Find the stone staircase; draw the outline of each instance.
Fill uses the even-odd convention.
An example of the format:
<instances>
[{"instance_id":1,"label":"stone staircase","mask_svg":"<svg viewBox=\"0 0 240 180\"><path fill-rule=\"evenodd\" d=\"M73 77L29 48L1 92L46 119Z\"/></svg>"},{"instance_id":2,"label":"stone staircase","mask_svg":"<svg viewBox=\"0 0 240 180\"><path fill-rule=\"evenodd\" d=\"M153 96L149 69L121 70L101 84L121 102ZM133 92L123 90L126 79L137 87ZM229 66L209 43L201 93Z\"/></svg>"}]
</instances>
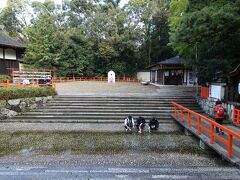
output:
<instances>
[{"instance_id":1,"label":"stone staircase","mask_svg":"<svg viewBox=\"0 0 240 180\"><path fill-rule=\"evenodd\" d=\"M171 102L172 100L181 104L197 112L203 112L197 103L196 103L194 98L188 96L166 97L159 97L155 96L149 97L139 97L115 96L113 97L105 96L57 96L55 98L47 103L47 105L39 109L29 112L24 113L11 119L8 119L7 122L41 123L96 123L94 124L109 123L116 124L123 123L123 118L130 114L135 118L139 116L145 117L147 121L153 116L157 118L160 122L160 124L171 124L176 122L171 118L172 108Z\"/></svg>"}]
</instances>

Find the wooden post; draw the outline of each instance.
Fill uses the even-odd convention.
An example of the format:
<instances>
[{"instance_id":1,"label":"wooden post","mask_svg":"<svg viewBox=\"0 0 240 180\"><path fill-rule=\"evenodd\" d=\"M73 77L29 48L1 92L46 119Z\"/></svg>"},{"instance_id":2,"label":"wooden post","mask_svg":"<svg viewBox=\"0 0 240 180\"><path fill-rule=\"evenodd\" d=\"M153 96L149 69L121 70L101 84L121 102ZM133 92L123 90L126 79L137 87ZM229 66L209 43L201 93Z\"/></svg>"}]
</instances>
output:
<instances>
[{"instance_id":1,"label":"wooden post","mask_svg":"<svg viewBox=\"0 0 240 180\"><path fill-rule=\"evenodd\" d=\"M228 137L228 157L232 157L232 148L233 138L231 134L229 134Z\"/></svg>"},{"instance_id":2,"label":"wooden post","mask_svg":"<svg viewBox=\"0 0 240 180\"><path fill-rule=\"evenodd\" d=\"M9 80L7 80L7 87L10 87Z\"/></svg>"},{"instance_id":3,"label":"wooden post","mask_svg":"<svg viewBox=\"0 0 240 180\"><path fill-rule=\"evenodd\" d=\"M56 86L53 79L51 81L51 85L54 89L55 93L56 91Z\"/></svg>"},{"instance_id":4,"label":"wooden post","mask_svg":"<svg viewBox=\"0 0 240 180\"><path fill-rule=\"evenodd\" d=\"M190 128L191 124L191 119L190 112L188 112L188 118L187 116L188 124L188 128Z\"/></svg>"},{"instance_id":5,"label":"wooden post","mask_svg":"<svg viewBox=\"0 0 240 180\"><path fill-rule=\"evenodd\" d=\"M180 114L181 118L180 118L182 122L183 120L183 110L179 110L182 112Z\"/></svg>"},{"instance_id":6,"label":"wooden post","mask_svg":"<svg viewBox=\"0 0 240 180\"><path fill-rule=\"evenodd\" d=\"M201 119L199 115L197 121L198 131L198 135L202 134L201 133Z\"/></svg>"},{"instance_id":7,"label":"wooden post","mask_svg":"<svg viewBox=\"0 0 240 180\"><path fill-rule=\"evenodd\" d=\"M214 142L214 125L212 123L210 126L210 144L213 144Z\"/></svg>"},{"instance_id":8,"label":"wooden post","mask_svg":"<svg viewBox=\"0 0 240 180\"><path fill-rule=\"evenodd\" d=\"M39 82L37 78L36 85L38 88L39 86Z\"/></svg>"},{"instance_id":9,"label":"wooden post","mask_svg":"<svg viewBox=\"0 0 240 180\"><path fill-rule=\"evenodd\" d=\"M237 124L237 112L235 108L234 109L233 113L234 111L233 116L233 123L236 124Z\"/></svg>"}]
</instances>

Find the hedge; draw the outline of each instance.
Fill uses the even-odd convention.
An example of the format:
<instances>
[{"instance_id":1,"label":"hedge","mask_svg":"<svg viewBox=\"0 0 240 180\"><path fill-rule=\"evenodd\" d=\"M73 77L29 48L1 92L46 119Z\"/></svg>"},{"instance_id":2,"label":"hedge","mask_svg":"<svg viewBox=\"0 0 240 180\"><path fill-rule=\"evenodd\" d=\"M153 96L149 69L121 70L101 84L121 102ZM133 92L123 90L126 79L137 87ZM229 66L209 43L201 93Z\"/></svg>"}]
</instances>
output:
<instances>
[{"instance_id":1,"label":"hedge","mask_svg":"<svg viewBox=\"0 0 240 180\"><path fill-rule=\"evenodd\" d=\"M5 75L0 75L0 82L3 81L9 80L11 78L9 76Z\"/></svg>"},{"instance_id":2,"label":"hedge","mask_svg":"<svg viewBox=\"0 0 240 180\"><path fill-rule=\"evenodd\" d=\"M37 97L52 96L56 95L56 92L55 92L53 87L15 87L9 88L3 87L5 88L0 88L0 100L6 100L13 99L26 98Z\"/></svg>"}]
</instances>

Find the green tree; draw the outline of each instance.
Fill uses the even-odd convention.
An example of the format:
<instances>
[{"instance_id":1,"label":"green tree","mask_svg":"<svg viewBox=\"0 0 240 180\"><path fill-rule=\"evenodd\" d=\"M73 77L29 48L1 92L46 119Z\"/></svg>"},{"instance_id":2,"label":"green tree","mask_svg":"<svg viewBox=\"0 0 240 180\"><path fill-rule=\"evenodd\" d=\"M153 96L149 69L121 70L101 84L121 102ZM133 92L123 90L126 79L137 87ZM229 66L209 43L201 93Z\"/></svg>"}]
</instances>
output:
<instances>
[{"instance_id":1,"label":"green tree","mask_svg":"<svg viewBox=\"0 0 240 180\"><path fill-rule=\"evenodd\" d=\"M23 32L25 27L26 28L29 24L27 18L30 14L29 9L29 4L27 0L9 0L7 1L7 5L4 9L0 10L0 19L1 25L4 25L5 29L9 34L10 36L17 37L24 37L25 34Z\"/></svg>"},{"instance_id":2,"label":"green tree","mask_svg":"<svg viewBox=\"0 0 240 180\"><path fill-rule=\"evenodd\" d=\"M136 23L140 28L141 32L141 36L139 36L139 39L141 46L138 53L141 53L142 61L148 61L145 63L145 67L149 65L165 59L170 57L174 54L172 48L168 46L169 41L169 37L168 33L169 29L168 21L169 11L169 2L171 1L165 0L166 1L158 0L130 0L128 8L131 14L132 21Z\"/></svg>"},{"instance_id":3,"label":"green tree","mask_svg":"<svg viewBox=\"0 0 240 180\"><path fill-rule=\"evenodd\" d=\"M93 52L91 47L91 43L85 37L85 36L82 31L78 30L70 30L66 36L65 34L65 40L64 47L62 48L58 66L59 66L58 70L58 74L62 76L87 76L92 75L91 63L93 60Z\"/></svg>"},{"instance_id":4,"label":"green tree","mask_svg":"<svg viewBox=\"0 0 240 180\"><path fill-rule=\"evenodd\" d=\"M171 38L175 39L174 38L174 36L176 32L187 9L189 4L189 0L172 0L170 1L169 10L169 28L170 42L171 44Z\"/></svg>"},{"instance_id":5,"label":"green tree","mask_svg":"<svg viewBox=\"0 0 240 180\"><path fill-rule=\"evenodd\" d=\"M240 1L227 1L229 0L196 2L192 0L190 1L187 9L182 18L181 22L178 26L176 31L173 36L171 44L186 60L186 64L191 66L195 69L197 69L198 75L201 82L212 81L221 78L227 80L227 73L235 67L239 62L240 54L238 48L240 44L240 35L239 31L240 23Z\"/></svg>"},{"instance_id":6,"label":"green tree","mask_svg":"<svg viewBox=\"0 0 240 180\"><path fill-rule=\"evenodd\" d=\"M98 75L105 75L109 70L113 70L119 75L131 75L135 74L137 68L139 63L136 57L138 45L139 33L136 25L132 23L130 18L128 12L118 6L117 3L108 2L107 4L99 4L95 9L95 13L91 16L86 24L86 33L91 41L94 45L93 47L95 54L95 59L94 57L95 65L95 69Z\"/></svg>"},{"instance_id":7,"label":"green tree","mask_svg":"<svg viewBox=\"0 0 240 180\"><path fill-rule=\"evenodd\" d=\"M24 62L37 68L40 68L55 69L60 56L59 52L61 48L62 39L55 24L55 18L51 16L43 15L42 15L35 21L34 25L28 28L27 32L29 39L27 40L26 51L24 58Z\"/></svg>"},{"instance_id":8,"label":"green tree","mask_svg":"<svg viewBox=\"0 0 240 180\"><path fill-rule=\"evenodd\" d=\"M156 14L153 18L152 23L151 44L152 50L151 55L151 59L152 63L154 63L170 58L174 56L174 52L172 48L168 45L169 43L169 13L168 4L165 4L161 9L161 11Z\"/></svg>"}]
</instances>

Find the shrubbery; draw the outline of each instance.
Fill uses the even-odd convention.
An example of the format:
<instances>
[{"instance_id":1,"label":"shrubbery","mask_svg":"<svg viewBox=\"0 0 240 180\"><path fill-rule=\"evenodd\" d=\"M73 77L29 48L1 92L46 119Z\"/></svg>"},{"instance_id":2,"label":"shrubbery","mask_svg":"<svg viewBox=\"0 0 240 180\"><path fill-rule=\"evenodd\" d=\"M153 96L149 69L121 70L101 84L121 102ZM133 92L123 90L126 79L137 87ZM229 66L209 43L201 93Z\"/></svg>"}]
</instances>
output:
<instances>
[{"instance_id":1,"label":"shrubbery","mask_svg":"<svg viewBox=\"0 0 240 180\"><path fill-rule=\"evenodd\" d=\"M9 76L5 75L0 75L0 82L3 81L9 80L11 78Z\"/></svg>"},{"instance_id":2,"label":"shrubbery","mask_svg":"<svg viewBox=\"0 0 240 180\"><path fill-rule=\"evenodd\" d=\"M13 99L24 98L37 97L52 96L56 95L56 93L52 87L13 87L11 88L0 88L0 100L6 100Z\"/></svg>"}]
</instances>

